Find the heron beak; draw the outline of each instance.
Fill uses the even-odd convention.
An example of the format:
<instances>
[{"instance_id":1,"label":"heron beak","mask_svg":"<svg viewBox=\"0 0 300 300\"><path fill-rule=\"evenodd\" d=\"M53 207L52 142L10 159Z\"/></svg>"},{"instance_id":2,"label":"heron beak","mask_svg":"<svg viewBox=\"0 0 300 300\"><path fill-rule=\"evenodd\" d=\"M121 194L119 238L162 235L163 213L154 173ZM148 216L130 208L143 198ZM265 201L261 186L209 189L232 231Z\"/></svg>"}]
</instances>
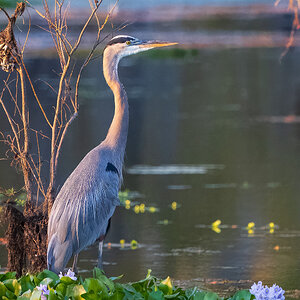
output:
<instances>
[{"instance_id":1,"label":"heron beak","mask_svg":"<svg viewBox=\"0 0 300 300\"><path fill-rule=\"evenodd\" d=\"M171 42L155 41L146 41L139 45L139 48L154 48L170 46L178 44L177 42Z\"/></svg>"}]
</instances>

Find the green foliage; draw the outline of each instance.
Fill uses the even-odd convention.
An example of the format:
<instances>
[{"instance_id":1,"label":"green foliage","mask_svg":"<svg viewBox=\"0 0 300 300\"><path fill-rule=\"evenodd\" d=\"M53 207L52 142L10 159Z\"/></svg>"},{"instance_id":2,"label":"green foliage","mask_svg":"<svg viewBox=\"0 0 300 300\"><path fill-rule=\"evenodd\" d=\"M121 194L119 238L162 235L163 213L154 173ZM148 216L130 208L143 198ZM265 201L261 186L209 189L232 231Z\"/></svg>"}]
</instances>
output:
<instances>
[{"instance_id":1,"label":"green foliage","mask_svg":"<svg viewBox=\"0 0 300 300\"><path fill-rule=\"evenodd\" d=\"M16 191L13 187L8 189L4 189L0 187L0 204L4 204L4 203L8 204L9 203L16 204L17 206L24 207L25 205L27 196L23 189L17 190ZM0 6L1 8L1 4Z\"/></svg>"},{"instance_id":2,"label":"green foliage","mask_svg":"<svg viewBox=\"0 0 300 300\"><path fill-rule=\"evenodd\" d=\"M0 7L5 8L15 8L16 6L17 1L15 0L0 0Z\"/></svg>"},{"instance_id":3,"label":"green foliage","mask_svg":"<svg viewBox=\"0 0 300 300\"><path fill-rule=\"evenodd\" d=\"M76 281L67 276L59 277L53 272L46 270L36 275L27 275L17 279L15 273L9 272L4 274L0 274L0 299L14 299L23 300L27 299L34 300L42 299L59 300L71 299L74 300L81 300L85 299L90 300L103 299L122 300L137 300L141 299L156 300L174 299L185 300L217 300L221 299L234 300L253 300L254 298L247 289L238 292L230 298L221 298L216 293L203 291L196 288L185 290L172 285L171 279L168 277L162 281L151 275L150 269L145 279L136 282L123 284L116 282L122 276L107 278L100 269L95 268L93 272L93 277L84 279L79 277ZM45 291L41 290L42 285Z\"/></svg>"}]
</instances>

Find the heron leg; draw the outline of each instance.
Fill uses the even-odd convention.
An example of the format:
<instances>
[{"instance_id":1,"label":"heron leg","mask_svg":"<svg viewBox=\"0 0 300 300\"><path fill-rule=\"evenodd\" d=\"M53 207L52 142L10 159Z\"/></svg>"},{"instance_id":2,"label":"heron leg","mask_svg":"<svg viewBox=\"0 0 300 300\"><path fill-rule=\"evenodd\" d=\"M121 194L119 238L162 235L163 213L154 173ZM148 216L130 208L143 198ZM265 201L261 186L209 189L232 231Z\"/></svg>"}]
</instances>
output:
<instances>
[{"instance_id":1,"label":"heron leg","mask_svg":"<svg viewBox=\"0 0 300 300\"><path fill-rule=\"evenodd\" d=\"M78 258L78 254L74 254L74 259L72 268L73 272L77 274L78 273L77 264Z\"/></svg>"},{"instance_id":2,"label":"heron leg","mask_svg":"<svg viewBox=\"0 0 300 300\"><path fill-rule=\"evenodd\" d=\"M99 244L99 248L98 261L97 267L100 269L103 269L102 260L103 244L103 240L104 239L100 240Z\"/></svg>"}]
</instances>

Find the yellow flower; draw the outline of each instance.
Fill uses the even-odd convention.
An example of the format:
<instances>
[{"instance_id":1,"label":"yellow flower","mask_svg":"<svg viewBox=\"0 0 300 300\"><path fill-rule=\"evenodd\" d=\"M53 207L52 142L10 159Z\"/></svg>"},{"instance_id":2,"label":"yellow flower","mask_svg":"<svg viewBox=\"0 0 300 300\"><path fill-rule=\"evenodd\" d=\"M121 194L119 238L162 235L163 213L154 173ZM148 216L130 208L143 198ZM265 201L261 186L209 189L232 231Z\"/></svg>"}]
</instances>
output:
<instances>
[{"instance_id":1,"label":"yellow flower","mask_svg":"<svg viewBox=\"0 0 300 300\"><path fill-rule=\"evenodd\" d=\"M124 248L125 241L126 240L122 239L120 241L121 248Z\"/></svg>"},{"instance_id":2,"label":"yellow flower","mask_svg":"<svg viewBox=\"0 0 300 300\"><path fill-rule=\"evenodd\" d=\"M135 205L134 210L134 211L137 215L140 211L140 206L139 205Z\"/></svg>"},{"instance_id":3,"label":"yellow flower","mask_svg":"<svg viewBox=\"0 0 300 300\"><path fill-rule=\"evenodd\" d=\"M216 226L212 226L212 230L217 233L220 233L221 231L221 229L220 228Z\"/></svg>"},{"instance_id":4,"label":"yellow flower","mask_svg":"<svg viewBox=\"0 0 300 300\"><path fill-rule=\"evenodd\" d=\"M139 209L141 213L144 213L145 211L145 204L141 203L143 204L140 204Z\"/></svg>"},{"instance_id":5,"label":"yellow flower","mask_svg":"<svg viewBox=\"0 0 300 300\"><path fill-rule=\"evenodd\" d=\"M221 224L221 220L217 219L219 220L214 221L211 226L213 227L217 227Z\"/></svg>"},{"instance_id":6,"label":"yellow flower","mask_svg":"<svg viewBox=\"0 0 300 300\"><path fill-rule=\"evenodd\" d=\"M253 222L249 222L247 226L247 230L254 229L255 225L255 223Z\"/></svg>"},{"instance_id":7,"label":"yellow flower","mask_svg":"<svg viewBox=\"0 0 300 300\"><path fill-rule=\"evenodd\" d=\"M131 205L131 201L127 199L126 201L125 199L125 209L130 209Z\"/></svg>"},{"instance_id":8,"label":"yellow flower","mask_svg":"<svg viewBox=\"0 0 300 300\"><path fill-rule=\"evenodd\" d=\"M158 210L154 207L152 206L150 207L149 208L149 212L152 213L156 212Z\"/></svg>"},{"instance_id":9,"label":"yellow flower","mask_svg":"<svg viewBox=\"0 0 300 300\"><path fill-rule=\"evenodd\" d=\"M251 236L255 235L254 234L254 230L253 229L249 229L248 231L248 235Z\"/></svg>"},{"instance_id":10,"label":"yellow flower","mask_svg":"<svg viewBox=\"0 0 300 300\"><path fill-rule=\"evenodd\" d=\"M276 225L272 222L269 223L269 228L274 228L275 226Z\"/></svg>"},{"instance_id":11,"label":"yellow flower","mask_svg":"<svg viewBox=\"0 0 300 300\"><path fill-rule=\"evenodd\" d=\"M274 233L274 228L270 228L269 233L272 234Z\"/></svg>"},{"instance_id":12,"label":"yellow flower","mask_svg":"<svg viewBox=\"0 0 300 300\"><path fill-rule=\"evenodd\" d=\"M138 245L138 242L136 240L132 240L131 243L131 249L133 250L137 249Z\"/></svg>"},{"instance_id":13,"label":"yellow flower","mask_svg":"<svg viewBox=\"0 0 300 300\"><path fill-rule=\"evenodd\" d=\"M172 202L171 206L172 210L176 210L177 208L177 202L173 201L175 202Z\"/></svg>"},{"instance_id":14,"label":"yellow flower","mask_svg":"<svg viewBox=\"0 0 300 300\"><path fill-rule=\"evenodd\" d=\"M172 283L170 277L169 276L164 280L160 282L165 285L167 285L171 290L173 286L172 287Z\"/></svg>"}]
</instances>

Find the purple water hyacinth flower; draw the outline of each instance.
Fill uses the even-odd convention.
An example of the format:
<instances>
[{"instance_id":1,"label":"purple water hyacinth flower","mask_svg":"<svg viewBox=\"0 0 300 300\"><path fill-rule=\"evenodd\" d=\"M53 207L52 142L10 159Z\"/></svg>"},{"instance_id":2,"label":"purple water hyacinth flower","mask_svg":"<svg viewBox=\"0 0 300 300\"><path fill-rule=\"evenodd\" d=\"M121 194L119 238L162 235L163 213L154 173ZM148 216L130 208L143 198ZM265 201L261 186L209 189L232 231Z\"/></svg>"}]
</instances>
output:
<instances>
[{"instance_id":1,"label":"purple water hyacinth flower","mask_svg":"<svg viewBox=\"0 0 300 300\"><path fill-rule=\"evenodd\" d=\"M50 291L48 289L47 285L39 284L41 285L36 288L41 291L41 300L45 300L47 299L46 295L49 295Z\"/></svg>"},{"instance_id":2,"label":"purple water hyacinth flower","mask_svg":"<svg viewBox=\"0 0 300 300\"><path fill-rule=\"evenodd\" d=\"M252 286L250 290L249 290L251 294L255 296L255 300L284 300L285 298L284 294L285 292L283 289L275 284L273 284L273 286L269 288L268 286L264 286L260 280L257 284L255 282Z\"/></svg>"},{"instance_id":3,"label":"purple water hyacinth flower","mask_svg":"<svg viewBox=\"0 0 300 300\"><path fill-rule=\"evenodd\" d=\"M63 275L62 272L60 272L59 277L60 278L64 277L62 276L68 277L75 281L77 280L77 276L76 278L74 271L73 273L69 268L68 272Z\"/></svg>"}]
</instances>

